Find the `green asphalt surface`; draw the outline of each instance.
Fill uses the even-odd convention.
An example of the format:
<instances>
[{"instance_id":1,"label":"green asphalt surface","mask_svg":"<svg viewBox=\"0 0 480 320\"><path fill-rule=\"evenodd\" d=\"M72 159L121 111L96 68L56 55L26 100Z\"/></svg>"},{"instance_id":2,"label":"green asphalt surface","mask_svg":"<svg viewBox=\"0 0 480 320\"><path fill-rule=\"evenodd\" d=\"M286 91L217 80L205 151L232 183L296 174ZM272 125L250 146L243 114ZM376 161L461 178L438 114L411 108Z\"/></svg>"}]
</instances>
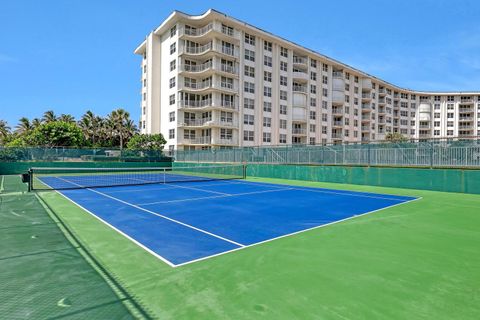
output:
<instances>
[{"instance_id":1,"label":"green asphalt surface","mask_svg":"<svg viewBox=\"0 0 480 320\"><path fill-rule=\"evenodd\" d=\"M316 229L246 249L176 268L170 267L55 192L47 191L38 194L51 207L89 251L118 281L122 286L140 302L153 317L160 319L444 319L478 319L480 312L480 195L299 181L259 178L252 178L247 180L264 182L422 197L422 199L322 228Z\"/></svg>"}]
</instances>

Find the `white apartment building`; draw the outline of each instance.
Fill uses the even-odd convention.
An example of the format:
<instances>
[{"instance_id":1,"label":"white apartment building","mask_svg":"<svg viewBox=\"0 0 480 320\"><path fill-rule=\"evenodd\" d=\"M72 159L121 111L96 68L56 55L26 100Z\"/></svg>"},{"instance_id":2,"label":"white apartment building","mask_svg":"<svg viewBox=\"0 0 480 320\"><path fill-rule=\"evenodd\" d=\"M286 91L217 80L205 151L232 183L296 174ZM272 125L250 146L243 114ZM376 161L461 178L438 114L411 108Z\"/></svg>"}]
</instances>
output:
<instances>
[{"instance_id":1,"label":"white apartment building","mask_svg":"<svg viewBox=\"0 0 480 320\"><path fill-rule=\"evenodd\" d=\"M342 63L211 9L199 16L192 16L175 10L134 52L142 56L142 94L140 128L142 133L163 133L169 149L196 149L288 144L354 143L385 139L386 134L396 132L410 138L470 137L480 135L480 92L424 92L401 88Z\"/></svg>"}]
</instances>

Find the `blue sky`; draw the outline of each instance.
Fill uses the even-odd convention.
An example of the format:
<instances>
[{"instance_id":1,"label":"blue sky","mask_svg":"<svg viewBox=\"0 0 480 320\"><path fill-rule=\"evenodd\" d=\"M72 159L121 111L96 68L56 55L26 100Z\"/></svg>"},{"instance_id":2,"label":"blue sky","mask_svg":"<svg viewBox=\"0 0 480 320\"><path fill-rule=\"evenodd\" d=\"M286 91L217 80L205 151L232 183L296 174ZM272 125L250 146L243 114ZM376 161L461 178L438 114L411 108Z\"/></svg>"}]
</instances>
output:
<instances>
[{"instance_id":1,"label":"blue sky","mask_svg":"<svg viewBox=\"0 0 480 320\"><path fill-rule=\"evenodd\" d=\"M121 107L130 111L133 119L138 120L140 111L140 57L133 54L134 48L175 9L194 14L202 13L209 8L213 8L348 64L400 86L419 90L452 91L480 90L480 2L472 0L337 1L225 1L81 0L1 0L0 6L0 119L7 120L12 128L20 117L40 117L45 110L52 109L57 113L70 113L78 117L89 109L103 116L115 108Z\"/></svg>"}]
</instances>

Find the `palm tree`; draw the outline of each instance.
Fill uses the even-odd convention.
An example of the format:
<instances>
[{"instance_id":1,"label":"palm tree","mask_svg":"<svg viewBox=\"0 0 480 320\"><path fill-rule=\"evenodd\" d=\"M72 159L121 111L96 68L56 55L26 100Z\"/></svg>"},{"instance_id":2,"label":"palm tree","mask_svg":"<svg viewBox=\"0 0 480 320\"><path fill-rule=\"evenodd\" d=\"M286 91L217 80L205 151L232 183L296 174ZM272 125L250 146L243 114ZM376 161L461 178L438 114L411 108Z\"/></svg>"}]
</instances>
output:
<instances>
[{"instance_id":1,"label":"palm tree","mask_svg":"<svg viewBox=\"0 0 480 320\"><path fill-rule=\"evenodd\" d=\"M109 130L110 136L114 139L118 139L119 141L120 149L123 149L124 142L126 142L136 131L136 127L133 121L129 118L130 114L125 110L120 108L111 112L107 117L107 125L106 125Z\"/></svg>"},{"instance_id":2,"label":"palm tree","mask_svg":"<svg viewBox=\"0 0 480 320\"><path fill-rule=\"evenodd\" d=\"M38 118L34 118L31 122L32 129L33 129L41 125L41 120Z\"/></svg>"},{"instance_id":3,"label":"palm tree","mask_svg":"<svg viewBox=\"0 0 480 320\"><path fill-rule=\"evenodd\" d=\"M29 119L25 117L23 117L19 119L19 123L16 127L16 132L19 134L26 134L30 132L33 129L32 124L31 124Z\"/></svg>"},{"instance_id":4,"label":"palm tree","mask_svg":"<svg viewBox=\"0 0 480 320\"><path fill-rule=\"evenodd\" d=\"M8 136L10 134L10 130L11 128L9 127L7 122L3 120L0 120L0 142L4 141Z\"/></svg>"},{"instance_id":5,"label":"palm tree","mask_svg":"<svg viewBox=\"0 0 480 320\"><path fill-rule=\"evenodd\" d=\"M68 114L61 114L61 116L56 119L59 121L70 123L75 123L75 119L72 115Z\"/></svg>"},{"instance_id":6,"label":"palm tree","mask_svg":"<svg viewBox=\"0 0 480 320\"><path fill-rule=\"evenodd\" d=\"M81 129L87 140L91 140L93 146L97 140L98 143L98 138L103 137L103 120L101 117L94 115L89 109L81 118L78 122L78 125Z\"/></svg>"},{"instance_id":7,"label":"palm tree","mask_svg":"<svg viewBox=\"0 0 480 320\"><path fill-rule=\"evenodd\" d=\"M57 118L53 110L48 110L50 111L46 111L43 116L42 119L43 122L46 123L52 122L57 120Z\"/></svg>"}]
</instances>

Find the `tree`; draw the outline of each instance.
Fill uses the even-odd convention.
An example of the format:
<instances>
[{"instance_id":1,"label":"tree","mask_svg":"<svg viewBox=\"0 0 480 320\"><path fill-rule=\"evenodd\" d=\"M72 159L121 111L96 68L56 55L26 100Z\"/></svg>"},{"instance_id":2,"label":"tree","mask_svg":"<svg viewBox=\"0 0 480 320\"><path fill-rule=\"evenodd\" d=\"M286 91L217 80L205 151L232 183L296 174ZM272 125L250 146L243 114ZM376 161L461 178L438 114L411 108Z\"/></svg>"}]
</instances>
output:
<instances>
[{"instance_id":1,"label":"tree","mask_svg":"<svg viewBox=\"0 0 480 320\"><path fill-rule=\"evenodd\" d=\"M71 123L60 121L51 121L53 122L43 123L29 134L24 137L25 145L35 146L56 147L60 146L67 147L80 147L85 145L85 139L81 130L75 123Z\"/></svg>"},{"instance_id":2,"label":"tree","mask_svg":"<svg viewBox=\"0 0 480 320\"><path fill-rule=\"evenodd\" d=\"M146 134L136 134L129 140L127 144L127 148L133 150L155 150L162 151L166 142L162 134L154 134L150 135Z\"/></svg>"},{"instance_id":3,"label":"tree","mask_svg":"<svg viewBox=\"0 0 480 320\"><path fill-rule=\"evenodd\" d=\"M37 118L34 118L31 122L32 129L33 129L39 126L40 124L41 126L42 121L41 123L41 119Z\"/></svg>"},{"instance_id":4,"label":"tree","mask_svg":"<svg viewBox=\"0 0 480 320\"><path fill-rule=\"evenodd\" d=\"M386 141L393 142L404 142L409 140L406 137L399 133L388 133L385 138Z\"/></svg>"},{"instance_id":5,"label":"tree","mask_svg":"<svg viewBox=\"0 0 480 320\"><path fill-rule=\"evenodd\" d=\"M45 123L53 122L57 120L57 118L53 110L49 110L45 112L42 118L42 121Z\"/></svg>"},{"instance_id":6,"label":"tree","mask_svg":"<svg viewBox=\"0 0 480 320\"><path fill-rule=\"evenodd\" d=\"M120 149L123 149L124 142L128 141L128 139L136 133L137 129L133 121L129 118L130 116L128 112L123 109L118 109L113 111L108 115L107 120L106 127L110 135L110 137L119 142Z\"/></svg>"},{"instance_id":7,"label":"tree","mask_svg":"<svg viewBox=\"0 0 480 320\"><path fill-rule=\"evenodd\" d=\"M70 123L75 123L75 119L72 115L68 114L61 114L61 116L57 118L57 121L60 121Z\"/></svg>"},{"instance_id":8,"label":"tree","mask_svg":"<svg viewBox=\"0 0 480 320\"><path fill-rule=\"evenodd\" d=\"M9 137L11 128L9 127L7 122L3 120L0 120L0 143L2 143L3 144L8 138Z\"/></svg>"},{"instance_id":9,"label":"tree","mask_svg":"<svg viewBox=\"0 0 480 320\"><path fill-rule=\"evenodd\" d=\"M16 127L16 132L21 135L27 134L33 129L31 124L28 118L24 117L22 117L21 119L20 117L19 123Z\"/></svg>"}]
</instances>

